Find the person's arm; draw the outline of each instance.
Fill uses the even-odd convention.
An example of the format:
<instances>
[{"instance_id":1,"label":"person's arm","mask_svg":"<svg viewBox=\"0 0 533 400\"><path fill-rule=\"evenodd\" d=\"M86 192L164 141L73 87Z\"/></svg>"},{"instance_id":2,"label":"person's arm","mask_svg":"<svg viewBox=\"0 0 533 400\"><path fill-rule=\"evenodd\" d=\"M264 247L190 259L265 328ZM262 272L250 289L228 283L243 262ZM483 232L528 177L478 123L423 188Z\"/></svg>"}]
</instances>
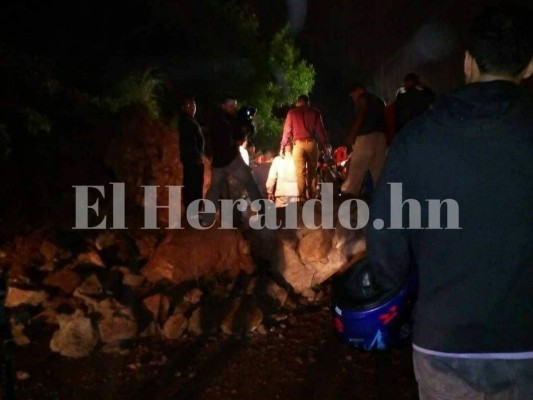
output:
<instances>
[{"instance_id":1,"label":"person's arm","mask_svg":"<svg viewBox=\"0 0 533 400\"><path fill-rule=\"evenodd\" d=\"M391 225L391 187L388 183L402 183L403 198L408 197L408 167L409 163L404 143L395 142L390 149L384 170L372 199L370 210L370 221L368 225L366 234L368 259L378 282L384 289L389 290L398 287L404 283L410 264L409 230L405 229L388 229ZM373 223L377 218L384 221L383 229L376 229ZM408 220L407 211L408 207L404 207L402 219L405 225Z\"/></svg>"},{"instance_id":2,"label":"person's arm","mask_svg":"<svg viewBox=\"0 0 533 400\"><path fill-rule=\"evenodd\" d=\"M292 110L290 110L287 115L284 125L283 134L282 139L280 145L280 154L282 154L284 147L289 141L293 133L293 115Z\"/></svg>"},{"instance_id":3,"label":"person's arm","mask_svg":"<svg viewBox=\"0 0 533 400\"><path fill-rule=\"evenodd\" d=\"M360 97L357 102L357 106L358 110L356 116L352 125L346 136L346 143L348 146L352 146L356 139L357 134L362 126L367 114L367 107L365 99L362 97Z\"/></svg>"},{"instance_id":4,"label":"person's arm","mask_svg":"<svg viewBox=\"0 0 533 400\"><path fill-rule=\"evenodd\" d=\"M327 149L328 145L328 141L325 128L321 114L317 110L317 114L315 124L315 130L317 134L319 140L323 147L323 149Z\"/></svg>"}]
</instances>

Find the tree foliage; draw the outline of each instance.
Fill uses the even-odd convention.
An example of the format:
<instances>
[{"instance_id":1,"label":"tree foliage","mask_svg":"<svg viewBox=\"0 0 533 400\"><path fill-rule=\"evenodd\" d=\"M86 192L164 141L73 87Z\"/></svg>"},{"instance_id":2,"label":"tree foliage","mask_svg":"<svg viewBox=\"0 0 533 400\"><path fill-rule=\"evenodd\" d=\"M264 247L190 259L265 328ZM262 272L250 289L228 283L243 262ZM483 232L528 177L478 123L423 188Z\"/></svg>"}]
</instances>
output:
<instances>
[{"instance_id":1,"label":"tree foliage","mask_svg":"<svg viewBox=\"0 0 533 400\"><path fill-rule=\"evenodd\" d=\"M17 114L26 125L25 130L31 135L53 137L58 126L67 126L60 119L93 118L96 113L108 117L132 103L142 103L154 118L165 118L177 109L177 93L182 92L196 94L201 117L207 115L206 109L216 107L222 94L231 93L237 96L240 104L256 108L257 143L260 147L273 146L279 141L282 121L276 117L276 111L294 102L297 96L312 91L315 75L314 68L303 59L287 28L268 34L260 33L259 19L245 2L234 0L197 0L193 2L178 0L132 0L126 4L110 3L104 12L88 0L81 0L73 7L57 0L39 8L27 2L12 4L6 12L14 22L3 26L0 41L0 53L10 69L2 82L4 103L14 104L7 114ZM0 136L7 140L18 131L21 124L8 122L1 131ZM71 13L68 19L61 18L65 9ZM124 9L127 5L128 18L124 18ZM17 80L7 74L18 74Z\"/></svg>"},{"instance_id":2,"label":"tree foliage","mask_svg":"<svg viewBox=\"0 0 533 400\"><path fill-rule=\"evenodd\" d=\"M233 0L224 4L222 13L235 27L237 35L233 37L237 39L236 47L244 50L242 55L246 60L250 70L243 74L237 74L233 77L234 81L228 83L236 88L232 91L238 95L245 103L256 108L257 112L255 119L258 133L256 140L259 147L274 147L278 145L282 128L282 120L274 114L274 110L292 104L300 94L310 94L315 78L314 67L303 59L287 27L276 33L270 40L258 37L259 24L256 16L251 12L249 8Z\"/></svg>"},{"instance_id":3,"label":"tree foliage","mask_svg":"<svg viewBox=\"0 0 533 400\"><path fill-rule=\"evenodd\" d=\"M127 75L115 85L110 93L102 97L98 97L94 99L94 103L99 107L112 113L116 113L125 108L133 104L142 104L152 118L159 119L161 115L161 100L162 80L151 68L144 71L133 71Z\"/></svg>"},{"instance_id":4,"label":"tree foliage","mask_svg":"<svg viewBox=\"0 0 533 400\"><path fill-rule=\"evenodd\" d=\"M313 67L300 57L300 53L286 28L276 34L269 45L268 60L270 79L264 88L260 88L260 92L265 92L262 98L263 102L259 105L258 126L260 134L260 142L271 143L280 135L282 121L273 115L274 108L285 106L294 102L300 94L309 94L314 84L315 72Z\"/></svg>"}]
</instances>

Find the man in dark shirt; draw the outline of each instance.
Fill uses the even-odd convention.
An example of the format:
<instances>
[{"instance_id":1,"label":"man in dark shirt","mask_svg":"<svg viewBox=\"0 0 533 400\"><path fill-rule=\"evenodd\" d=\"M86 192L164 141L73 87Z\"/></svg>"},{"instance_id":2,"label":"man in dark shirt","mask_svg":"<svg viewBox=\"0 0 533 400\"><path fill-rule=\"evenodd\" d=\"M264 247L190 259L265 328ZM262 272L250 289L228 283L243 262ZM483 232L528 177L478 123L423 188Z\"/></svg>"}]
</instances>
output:
<instances>
[{"instance_id":1,"label":"man in dark shirt","mask_svg":"<svg viewBox=\"0 0 533 400\"><path fill-rule=\"evenodd\" d=\"M212 116L209 122L209 130L210 146L212 158L212 166L211 183L206 195L206 199L217 205L220 194L224 191L227 184L227 180L230 175L236 179L242 187L246 190L251 201L260 199L261 195L250 170L242 158L240 152L239 147L244 140L243 134L241 128L236 119L237 107L237 100L232 96L226 96L221 103L220 107ZM215 219L215 214L209 213L204 213L203 225L212 225Z\"/></svg>"},{"instance_id":2,"label":"man in dark shirt","mask_svg":"<svg viewBox=\"0 0 533 400\"><path fill-rule=\"evenodd\" d=\"M200 126L194 117L196 113L196 104L194 98L190 97L186 97L182 102L178 128L179 130L180 152L180 157L183 167L184 203L186 208L194 201L203 198L204 164L204 137Z\"/></svg>"},{"instance_id":3,"label":"man in dark shirt","mask_svg":"<svg viewBox=\"0 0 533 400\"><path fill-rule=\"evenodd\" d=\"M391 145L383 175L373 198L367 235L369 260L382 288L401 287L411 263L417 266L420 285L414 316L413 359L421 400L468 399L533 399L533 154L533 97L519 86L520 82L533 74L533 11L524 7L514 7L508 5L486 9L471 25L464 67L467 85L436 100L432 108L407 126Z\"/></svg>"},{"instance_id":4,"label":"man in dark shirt","mask_svg":"<svg viewBox=\"0 0 533 400\"><path fill-rule=\"evenodd\" d=\"M284 148L292 140L294 144L293 149L293 156L296 168L299 196L302 200L308 198L314 198L316 194L317 178L317 166L319 150L318 147L318 141L324 149L328 147L328 142L321 114L319 110L310 106L309 96L302 95L297 99L296 107L289 110L284 126L283 135L281 142L280 154L283 154Z\"/></svg>"},{"instance_id":5,"label":"man in dark shirt","mask_svg":"<svg viewBox=\"0 0 533 400\"><path fill-rule=\"evenodd\" d=\"M426 86L422 85L417 74L413 73L408 73L404 79L404 86L397 91L395 105L396 132L399 132L408 122L428 109L434 100L435 96L434 92Z\"/></svg>"},{"instance_id":6,"label":"man in dark shirt","mask_svg":"<svg viewBox=\"0 0 533 400\"><path fill-rule=\"evenodd\" d=\"M387 145L385 133L386 129L385 104L383 100L373 94L369 93L363 85L357 83L351 86L350 94L356 105L356 115L353 123L346 136L346 144L352 149L349 163L349 167L346 179L341 189L344 194L358 197L361 193L362 185L367 171L370 171L374 184L378 181L386 158L386 149Z\"/></svg>"}]
</instances>

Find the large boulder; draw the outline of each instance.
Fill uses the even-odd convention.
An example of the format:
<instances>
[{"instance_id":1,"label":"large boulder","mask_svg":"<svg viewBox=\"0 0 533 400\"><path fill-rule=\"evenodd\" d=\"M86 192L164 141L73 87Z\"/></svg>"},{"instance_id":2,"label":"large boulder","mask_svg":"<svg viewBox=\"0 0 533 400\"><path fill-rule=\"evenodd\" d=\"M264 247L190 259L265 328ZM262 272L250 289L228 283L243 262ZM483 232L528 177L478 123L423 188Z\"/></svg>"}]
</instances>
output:
<instances>
[{"instance_id":1,"label":"large boulder","mask_svg":"<svg viewBox=\"0 0 533 400\"><path fill-rule=\"evenodd\" d=\"M299 294L311 299L315 297L315 288L335 274L344 270L355 261L363 257L366 252L366 243L362 232L347 229L338 224L332 229L313 229L305 226L301 218L298 219L298 229L281 229L276 231L276 248L270 260L274 271L280 276ZM316 220L320 220L318 215Z\"/></svg>"},{"instance_id":2,"label":"large boulder","mask_svg":"<svg viewBox=\"0 0 533 400\"><path fill-rule=\"evenodd\" d=\"M163 241L156 249L154 254L141 272L151 282L156 282L165 279L173 283L179 283L201 277L224 275L231 277L236 276L242 271L250 273L255 269L248 244L237 230L229 230L211 229L203 231L186 229L188 230L174 230L169 232Z\"/></svg>"}]
</instances>

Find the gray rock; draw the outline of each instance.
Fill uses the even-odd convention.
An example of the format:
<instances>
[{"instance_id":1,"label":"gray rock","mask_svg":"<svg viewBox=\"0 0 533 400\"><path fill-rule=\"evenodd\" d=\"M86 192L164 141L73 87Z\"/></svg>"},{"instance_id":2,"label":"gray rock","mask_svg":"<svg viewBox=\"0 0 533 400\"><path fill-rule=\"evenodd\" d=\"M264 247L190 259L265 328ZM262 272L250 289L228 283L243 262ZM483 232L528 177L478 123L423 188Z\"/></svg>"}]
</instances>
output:
<instances>
[{"instance_id":1,"label":"gray rock","mask_svg":"<svg viewBox=\"0 0 533 400\"><path fill-rule=\"evenodd\" d=\"M82 311L78 310L74 314L70 315L62 314L58 315L59 328L54 334L50 343L51 350L67 357L76 358L86 357L93 351L98 341L98 336L89 319L84 316Z\"/></svg>"},{"instance_id":2,"label":"gray rock","mask_svg":"<svg viewBox=\"0 0 533 400\"><path fill-rule=\"evenodd\" d=\"M112 299L107 299L98 304L98 311L102 316L98 323L98 328L100 335L101 341L105 343L111 343L131 339L136 337L138 328L135 316L131 310Z\"/></svg>"},{"instance_id":3,"label":"gray rock","mask_svg":"<svg viewBox=\"0 0 533 400\"><path fill-rule=\"evenodd\" d=\"M316 299L316 294L314 289L335 274L343 271L357 259L363 257L366 251L365 241L361 232L346 229L339 225L334 230L314 229L307 229L299 220L299 230L286 230L277 232L279 245L272 260L273 270L277 273L299 294L308 299ZM280 291L281 301L285 295Z\"/></svg>"}]
</instances>

